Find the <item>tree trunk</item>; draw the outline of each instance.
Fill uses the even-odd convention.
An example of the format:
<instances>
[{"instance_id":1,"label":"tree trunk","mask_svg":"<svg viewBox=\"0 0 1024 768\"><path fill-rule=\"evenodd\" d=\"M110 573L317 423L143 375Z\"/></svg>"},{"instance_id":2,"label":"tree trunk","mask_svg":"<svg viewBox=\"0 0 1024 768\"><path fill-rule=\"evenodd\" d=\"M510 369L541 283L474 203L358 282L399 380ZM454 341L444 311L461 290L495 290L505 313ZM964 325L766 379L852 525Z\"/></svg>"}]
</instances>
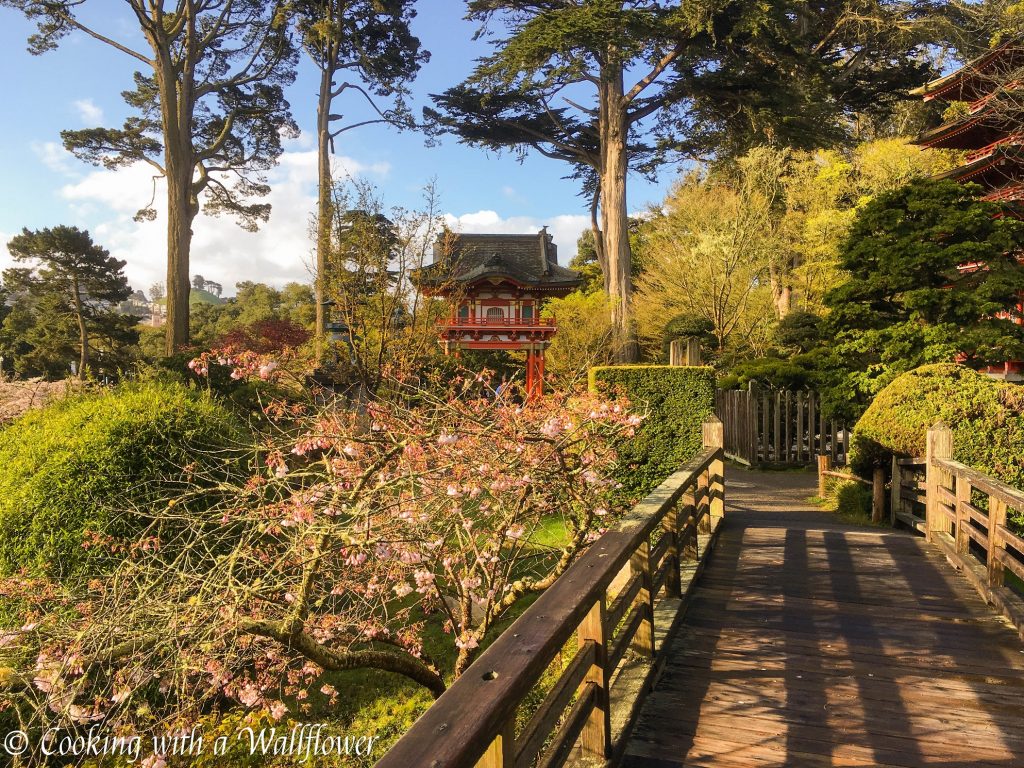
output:
<instances>
[{"instance_id":1,"label":"tree trunk","mask_svg":"<svg viewBox=\"0 0 1024 768\"><path fill-rule=\"evenodd\" d=\"M606 280L611 306L611 316L614 335L614 359L620 363L636 363L639 353L636 331L631 310L632 281L626 188L628 165L627 143L628 131L627 111L623 91L623 72L620 64L603 65L600 86L600 126L602 166L600 170L601 204L604 227L603 236L604 254L607 264Z\"/></svg>"},{"instance_id":2,"label":"tree trunk","mask_svg":"<svg viewBox=\"0 0 1024 768\"><path fill-rule=\"evenodd\" d=\"M769 278L773 302L775 309L777 319L781 319L790 313L792 297L792 287L788 282L789 274L788 270L784 270L777 267L771 267L769 270Z\"/></svg>"},{"instance_id":3,"label":"tree trunk","mask_svg":"<svg viewBox=\"0 0 1024 768\"><path fill-rule=\"evenodd\" d=\"M314 287L316 308L315 349L316 360L320 362L326 338L326 308L324 304L326 298L324 284L330 248L332 201L332 178L330 164L330 122L329 117L332 100L332 71L330 67L322 69L318 102L317 125L318 151L318 188L316 257Z\"/></svg>"},{"instance_id":4,"label":"tree trunk","mask_svg":"<svg viewBox=\"0 0 1024 768\"><path fill-rule=\"evenodd\" d=\"M85 324L83 308L78 280L74 277L72 286L73 292L73 300L78 327L80 335L80 355L78 372L78 379L84 380L89 362L89 348L87 328Z\"/></svg>"},{"instance_id":5,"label":"tree trunk","mask_svg":"<svg viewBox=\"0 0 1024 768\"><path fill-rule=\"evenodd\" d=\"M166 319L165 352L169 357L189 344L189 299L191 288L189 276L189 262L192 233L191 225L195 215L195 208L192 197L192 168L190 163L183 169L176 163L172 163L168 156L167 171L168 219L167 242Z\"/></svg>"}]
</instances>

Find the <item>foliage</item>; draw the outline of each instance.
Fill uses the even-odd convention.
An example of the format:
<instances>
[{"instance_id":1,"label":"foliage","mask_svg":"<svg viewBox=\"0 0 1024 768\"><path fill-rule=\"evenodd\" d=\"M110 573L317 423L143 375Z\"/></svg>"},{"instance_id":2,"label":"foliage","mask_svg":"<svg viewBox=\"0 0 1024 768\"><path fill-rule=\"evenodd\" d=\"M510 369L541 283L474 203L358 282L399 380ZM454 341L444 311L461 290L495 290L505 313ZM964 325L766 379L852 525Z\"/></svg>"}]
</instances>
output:
<instances>
[{"instance_id":1,"label":"foliage","mask_svg":"<svg viewBox=\"0 0 1024 768\"><path fill-rule=\"evenodd\" d=\"M104 570L139 543L138 533L150 524L157 500L163 501L204 464L220 465L230 455L224 451L243 439L237 425L220 405L179 385L123 385L113 390L73 395L26 414L0 431L0 557L0 573L9 575L25 567L29 572L62 578Z\"/></svg>"},{"instance_id":2,"label":"foliage","mask_svg":"<svg viewBox=\"0 0 1024 768\"><path fill-rule=\"evenodd\" d=\"M834 340L832 348L838 370L845 372L844 395L850 399L852 411L862 406L901 373L930 362L960 359L972 367L1021 358L1024 353L1024 329L1011 319L1024 287L1024 267L1015 256L1024 244L1024 223L1012 217L1002 217L1000 206L977 200L978 187L949 181L920 181L882 195L862 208L843 246L841 266L850 274L849 280L829 293L826 300L832 311L826 319L826 335Z\"/></svg>"},{"instance_id":3,"label":"foliage","mask_svg":"<svg viewBox=\"0 0 1024 768\"><path fill-rule=\"evenodd\" d=\"M549 299L542 310L542 317L558 319L558 331L546 353L545 370L560 389L573 390L575 383L583 380L591 367L612 363L610 353L612 332L606 295L600 290L589 293L577 291L563 298Z\"/></svg>"},{"instance_id":4,"label":"foliage","mask_svg":"<svg viewBox=\"0 0 1024 768\"><path fill-rule=\"evenodd\" d=\"M611 366L591 369L589 378L590 390L602 395L623 397L646 418L634 437L620 449L618 478L622 485L622 495L632 502L643 497L684 463L702 451L702 422L715 411L715 371L709 367L636 366Z\"/></svg>"},{"instance_id":5,"label":"foliage","mask_svg":"<svg viewBox=\"0 0 1024 768\"><path fill-rule=\"evenodd\" d=\"M278 6L257 0L225 0L216 3L178 4L176 11L145 0L125 0L129 17L139 25L135 31L142 48L118 40L120 30L102 30L79 18L82 2L50 2L46 0L1 0L0 5L16 8L39 27L29 39L29 50L36 55L56 48L63 37L77 31L111 46L144 67L133 75L135 87L121 94L132 112L121 128L92 128L62 131L64 146L82 160L111 168L147 163L166 181L168 222L166 354L189 342L189 260L193 222L203 202L209 214L233 213L244 227L252 230L269 216L269 204L248 202L269 192L264 173L275 164L282 151L282 138L298 133L282 88L294 79L295 54ZM153 220L157 215L151 201L136 216L136 220Z\"/></svg>"},{"instance_id":6,"label":"foliage","mask_svg":"<svg viewBox=\"0 0 1024 768\"><path fill-rule=\"evenodd\" d=\"M192 340L196 346L209 348L221 344L224 339L235 333L249 333L246 328L252 329L261 324L274 323L305 329L312 332L315 312L313 293L311 286L299 283L289 283L279 289L262 283L244 281L236 284L236 295L215 303L194 305L190 319Z\"/></svg>"},{"instance_id":7,"label":"foliage","mask_svg":"<svg viewBox=\"0 0 1024 768\"><path fill-rule=\"evenodd\" d=\"M861 474L869 473L876 466L888 467L892 456L924 456L926 431L940 419L953 430L954 458L1018 488L1024 488L1024 454L1020 451L1024 441L1024 388L989 378L961 365L946 363L925 366L901 375L878 394L855 426L852 465Z\"/></svg>"},{"instance_id":8,"label":"foliage","mask_svg":"<svg viewBox=\"0 0 1024 768\"><path fill-rule=\"evenodd\" d=\"M770 259L777 246L770 201L751 184L743 183L737 190L720 182L691 177L676 185L659 210L643 226L643 257L645 269L636 282L635 310L641 339L651 350L662 350L666 320L684 314L710 324L716 352L721 355L727 348L762 349L772 318L767 290L764 285Z\"/></svg>"},{"instance_id":9,"label":"foliage","mask_svg":"<svg viewBox=\"0 0 1024 768\"><path fill-rule=\"evenodd\" d=\"M738 362L729 370L729 374L719 381L719 387L725 389L741 388L746 389L752 383L764 388L782 390L790 390L813 389L817 387L817 374L814 355L799 355L789 359L773 357L756 358Z\"/></svg>"},{"instance_id":10,"label":"foliage","mask_svg":"<svg viewBox=\"0 0 1024 768\"><path fill-rule=\"evenodd\" d=\"M17 262L31 262L31 267L5 270L3 277L5 289L10 295L11 307L0 330L0 347L14 358L14 370L21 377L43 376L52 379L63 379L75 363L80 379L92 374L116 376L130 362L138 337L136 317L119 313L116 306L132 294L123 272L125 262L113 258L106 249L94 244L88 232L67 225L33 231L25 229L8 243L8 250Z\"/></svg>"},{"instance_id":11,"label":"foliage","mask_svg":"<svg viewBox=\"0 0 1024 768\"><path fill-rule=\"evenodd\" d=\"M335 151L335 139L348 131L368 125L384 124L401 129L413 127L412 115L406 103L409 83L429 57L411 31L411 24L416 15L412 0L299 0L291 3L292 19L307 55L320 72L317 106L318 195L316 221L316 279L314 283L316 309L315 326L318 359L327 333L325 280L328 276L333 224L336 213L332 197L334 192L330 155ZM369 107L368 117L358 116L341 125L344 115L337 112L333 105L348 91L352 99ZM378 103L387 98L391 105ZM338 76L346 78L338 84Z\"/></svg>"},{"instance_id":12,"label":"foliage","mask_svg":"<svg viewBox=\"0 0 1024 768\"><path fill-rule=\"evenodd\" d=\"M776 331L776 339L780 347L800 353L806 353L823 342L822 329L822 318L814 313L798 310L789 313L779 321Z\"/></svg>"},{"instance_id":13,"label":"foliage","mask_svg":"<svg viewBox=\"0 0 1024 768\"><path fill-rule=\"evenodd\" d=\"M443 226L433 185L425 187L423 209L386 208L376 189L367 183L354 182L334 188L332 238L328 270L322 280L324 295L330 303L330 320L335 323L337 340L332 347L340 381L373 393L392 370L411 371L438 354L436 322L445 305L416 292L410 278L424 265Z\"/></svg>"},{"instance_id":14,"label":"foliage","mask_svg":"<svg viewBox=\"0 0 1024 768\"><path fill-rule=\"evenodd\" d=\"M0 688L31 722L83 722L102 715L110 726L148 734L201 715L214 703L232 701L271 718L309 716L314 692L320 690L333 708L341 696L323 674L369 667L398 673L439 695L449 672L462 673L483 642L521 598L548 587L615 516L609 499L614 487L615 445L640 423L621 406L590 396L548 396L527 406L470 396L485 375L463 373L417 390L405 379L386 388L404 396L370 402L356 412L331 406L307 410L299 429L284 430L261 449L259 466L203 491L204 505L187 504L198 486L166 497L115 572L32 599L35 620L14 634L14 641L31 649L26 669L10 673ZM440 667L426 650L423 634L427 620L442 624L455 669ZM274 361L248 356L232 360L239 376L261 375ZM564 523L565 537L556 545L536 543L533 532L548 528L553 515ZM296 409L282 402L280 411L293 421ZM0 589L16 588L17 577Z\"/></svg>"}]
</instances>

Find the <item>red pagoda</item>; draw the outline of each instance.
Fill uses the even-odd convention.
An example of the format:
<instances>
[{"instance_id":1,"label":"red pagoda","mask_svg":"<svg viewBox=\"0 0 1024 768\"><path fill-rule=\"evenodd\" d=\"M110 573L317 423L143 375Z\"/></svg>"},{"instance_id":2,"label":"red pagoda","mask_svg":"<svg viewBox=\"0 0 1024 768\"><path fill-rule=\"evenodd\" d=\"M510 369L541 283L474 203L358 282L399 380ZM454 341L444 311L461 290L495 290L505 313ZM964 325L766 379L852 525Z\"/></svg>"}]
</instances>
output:
<instances>
[{"instance_id":1,"label":"red pagoda","mask_svg":"<svg viewBox=\"0 0 1024 768\"><path fill-rule=\"evenodd\" d=\"M416 272L413 280L423 293L430 296L442 296L452 301L452 315L439 325L440 341L447 355L465 349L526 351L526 391L529 398L543 393L544 352L557 330L554 320L540 318L541 303L547 298L566 296L582 283L577 273L557 264L557 247L545 228L535 235L479 234L443 234L433 246L434 263Z\"/></svg>"},{"instance_id":2,"label":"red pagoda","mask_svg":"<svg viewBox=\"0 0 1024 768\"><path fill-rule=\"evenodd\" d=\"M1017 104L1024 87L1021 67L1024 63L1024 45L1019 39L1013 39L995 48L957 71L927 84L913 93L928 101L937 100L949 103L966 103L966 111L959 116L921 134L914 143L927 148L958 150L966 153L960 166L936 177L981 185L984 191L983 200L1004 203L1009 214L1024 217L1024 130L1021 122L1022 111ZM988 375L1017 381L1024 378L1024 361L1010 361L997 368L988 368ZM1020 325L1024 308L1018 304L1018 313L1012 319ZM965 264L959 268L965 272L979 268L979 264Z\"/></svg>"},{"instance_id":3,"label":"red pagoda","mask_svg":"<svg viewBox=\"0 0 1024 768\"><path fill-rule=\"evenodd\" d=\"M985 200L1017 202L1024 199L1024 126L1020 125L1021 109L1015 106L1024 87L1020 79L1020 69L1024 62L1024 45L1018 40L1011 40L999 46L957 71L926 85L914 92L926 101L962 102L967 104L966 113L920 135L914 143L929 148L967 151L960 166L938 177L979 184L985 191Z\"/></svg>"}]
</instances>

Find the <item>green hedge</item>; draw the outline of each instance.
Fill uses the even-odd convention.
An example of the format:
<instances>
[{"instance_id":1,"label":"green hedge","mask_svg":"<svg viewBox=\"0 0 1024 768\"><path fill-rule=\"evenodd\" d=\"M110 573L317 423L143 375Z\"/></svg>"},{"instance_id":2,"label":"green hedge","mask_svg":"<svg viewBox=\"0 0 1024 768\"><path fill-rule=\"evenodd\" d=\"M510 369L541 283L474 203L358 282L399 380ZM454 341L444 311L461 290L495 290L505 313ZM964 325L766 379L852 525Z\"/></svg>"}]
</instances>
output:
<instances>
[{"instance_id":1,"label":"green hedge","mask_svg":"<svg viewBox=\"0 0 1024 768\"><path fill-rule=\"evenodd\" d=\"M924 366L900 376L878 394L854 428L851 463L856 472L866 477L874 466L888 467L893 455L924 456L927 429L940 419L953 431L954 458L1018 488L1024 488L1024 386L1004 382L986 377L968 368L951 363Z\"/></svg>"},{"instance_id":2,"label":"green hedge","mask_svg":"<svg viewBox=\"0 0 1024 768\"><path fill-rule=\"evenodd\" d=\"M625 494L631 499L641 498L702 449L702 422L714 412L715 394L715 372L709 367L633 366L611 366L590 369L590 390L610 397L625 396L638 412L647 416L634 437L620 451L620 480Z\"/></svg>"},{"instance_id":3,"label":"green hedge","mask_svg":"<svg viewBox=\"0 0 1024 768\"><path fill-rule=\"evenodd\" d=\"M245 435L225 407L206 395L179 385L150 383L123 386L114 390L73 396L23 416L0 431L0 575L24 569L31 573L63 577L102 569L111 556L104 548L83 548L83 534L88 530L121 539L138 532L147 504L163 503L181 488L182 468L191 464L223 468Z\"/></svg>"}]
</instances>

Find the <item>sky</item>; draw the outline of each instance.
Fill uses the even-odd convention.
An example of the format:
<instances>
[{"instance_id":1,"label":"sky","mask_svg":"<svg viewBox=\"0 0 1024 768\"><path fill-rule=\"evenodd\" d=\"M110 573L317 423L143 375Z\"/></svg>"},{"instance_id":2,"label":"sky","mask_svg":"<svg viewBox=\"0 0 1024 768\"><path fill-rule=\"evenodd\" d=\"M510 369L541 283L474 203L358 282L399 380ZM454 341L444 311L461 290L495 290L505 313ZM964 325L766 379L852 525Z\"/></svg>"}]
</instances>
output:
<instances>
[{"instance_id":1,"label":"sky","mask_svg":"<svg viewBox=\"0 0 1024 768\"><path fill-rule=\"evenodd\" d=\"M163 187L145 164L112 171L82 163L62 149L60 130L90 127L119 127L130 112L119 94L132 86L135 59L78 33L65 38L58 49L36 57L27 53L25 41L35 28L15 11L0 8L0 71L4 72L3 102L6 112L0 123L0 270L13 264L5 244L24 227L35 229L65 224L88 229L96 242L127 263L125 270L132 287L145 290L166 277L166 225ZM530 233L547 224L559 248L559 259L564 265L575 253L576 238L589 224L588 203L578 195L578 183L562 179L569 166L534 154L519 162L514 154L497 154L459 144L454 137L444 137L439 145L427 147L421 134L371 126L344 133L336 143L335 172L372 181L386 206L420 207L425 184L435 179L445 217L456 231ZM246 233L229 217L200 216L195 222L190 272L221 283L229 295L239 280L262 281L278 287L289 281L311 281L312 242L309 233L316 192L315 120L317 81L316 69L303 60L296 82L285 92L302 135L287 142L280 164L270 174L272 215L256 234ZM413 30L432 55L412 86L415 113L430 104L429 96L458 83L470 73L475 59L491 51L486 42L472 40L477 25L464 19L464 0L420 0ZM81 16L109 37L132 44L138 34L126 6L118 0L91 3L91 16ZM629 210L639 211L663 198L676 170L667 167L656 184L638 177L630 178ZM139 224L131 217L154 196L159 218ZM339 99L334 110L352 118L362 115L363 105Z\"/></svg>"}]
</instances>

